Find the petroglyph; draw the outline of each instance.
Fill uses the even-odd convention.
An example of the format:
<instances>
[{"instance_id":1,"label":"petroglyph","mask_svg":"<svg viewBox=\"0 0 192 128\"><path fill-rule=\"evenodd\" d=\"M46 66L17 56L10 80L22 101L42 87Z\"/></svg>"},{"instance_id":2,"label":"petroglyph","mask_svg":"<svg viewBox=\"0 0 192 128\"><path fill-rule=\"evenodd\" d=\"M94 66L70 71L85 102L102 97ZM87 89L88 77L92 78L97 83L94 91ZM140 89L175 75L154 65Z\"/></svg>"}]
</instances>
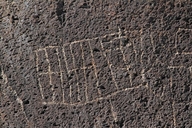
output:
<instances>
[{"instance_id":1,"label":"petroglyph","mask_svg":"<svg viewBox=\"0 0 192 128\"><path fill-rule=\"evenodd\" d=\"M160 1L144 0L140 1L126 0L113 1L73 0L67 1L59 0L55 1L49 0L29 0L25 1L17 0L5 0L0 2L0 23L1 30L0 47L0 62L4 66L2 71L0 71L0 81L2 101L0 111L3 119L0 122L0 127L32 127L36 128L41 127L72 127L76 128L87 127L117 127L121 128L130 127L192 127L190 116L192 109L192 29L190 0Z\"/></svg>"},{"instance_id":2,"label":"petroglyph","mask_svg":"<svg viewBox=\"0 0 192 128\"><path fill-rule=\"evenodd\" d=\"M132 83L132 79L130 71L130 66L126 57L126 52L125 54L123 50L133 45L126 35L127 31L121 31L119 28L119 32L114 33L105 35L101 37L96 37L91 39L87 39L76 41L69 43L65 43L62 47L58 46L49 46L42 48L40 48L35 51L36 57L36 69L38 76L38 82L43 104L56 104L77 105L81 105L108 98L120 92L141 87L141 84L133 86ZM61 82L53 83L55 74L57 76L56 80ZM119 85L122 78L124 81L123 85ZM73 47L77 47L77 51L73 51ZM113 57L118 58L115 62ZM137 52L136 48L134 52ZM118 76L124 74L124 76ZM61 89L61 91L58 90Z\"/></svg>"},{"instance_id":3,"label":"petroglyph","mask_svg":"<svg viewBox=\"0 0 192 128\"><path fill-rule=\"evenodd\" d=\"M126 34L129 32L125 31L121 31L119 28L119 31L115 33L105 35L100 37L96 37L91 39L85 39L68 43L66 43L62 46L49 46L42 48L40 48L35 51L36 55L36 68L38 75L38 80L43 104L56 104L77 105L81 105L106 98L116 94L123 91L136 88L141 86L141 84L133 85L133 81L132 75L130 71L131 66L127 57L127 52L124 50L132 48L132 51L136 54L135 59L139 59L139 63L143 64L142 56L144 55L144 44L142 35L144 30L139 30L140 36L139 42L142 52L139 58L139 52L136 44L129 40ZM177 43L183 35L179 33L184 31L191 32L191 29L179 29L176 33L176 39L175 47L179 49L181 46ZM181 52L181 50L177 50L174 59L175 59L179 56L184 56L191 55L191 51L185 47ZM186 67L186 64L174 65L174 60L172 60L172 65L168 66L168 69L172 69ZM140 75L140 79L142 79L142 83L145 83L145 70L141 69ZM120 74L125 74L124 82L124 86L120 85L121 79L118 78ZM57 85L53 84L53 77L55 74L58 78L58 82ZM152 35L150 35L151 43L153 46L153 51L155 48ZM150 92L156 95L146 83L145 87L149 89ZM191 65L189 66L187 65L188 70L191 72ZM76 47L77 49L75 52L72 47ZM126 44L123 40L127 40ZM58 58L54 61L53 58Z\"/></svg>"}]
</instances>

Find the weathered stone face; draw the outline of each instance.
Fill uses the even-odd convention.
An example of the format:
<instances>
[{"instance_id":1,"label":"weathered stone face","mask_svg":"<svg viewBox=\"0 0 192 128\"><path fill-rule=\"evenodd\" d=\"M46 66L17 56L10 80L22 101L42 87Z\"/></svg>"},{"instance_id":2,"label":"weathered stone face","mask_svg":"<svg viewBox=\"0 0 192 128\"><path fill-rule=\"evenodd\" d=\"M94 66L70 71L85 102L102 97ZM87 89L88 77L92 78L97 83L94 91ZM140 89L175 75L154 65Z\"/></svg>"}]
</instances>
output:
<instances>
[{"instance_id":1,"label":"weathered stone face","mask_svg":"<svg viewBox=\"0 0 192 128\"><path fill-rule=\"evenodd\" d=\"M96 37L92 39L87 39L76 41L69 43L65 43L64 46L49 46L42 48L36 50L36 64L37 74L39 75L38 80L41 95L43 100L45 101L44 104L56 104L77 105L81 105L93 102L97 100L101 100L106 97L111 97L111 96L136 86L140 86L141 83L135 84L132 83L133 80L131 72L131 68L134 69L131 64L126 60L130 60L129 55L124 53L125 50L128 50L134 47L132 42L127 40L127 36L122 36L123 33L120 30L119 32L106 35L100 37Z\"/></svg>"},{"instance_id":2,"label":"weathered stone face","mask_svg":"<svg viewBox=\"0 0 192 128\"><path fill-rule=\"evenodd\" d=\"M32 127L59 127L77 127L81 128L92 127L96 128L105 127L117 128L136 127L192 127L191 119L192 103L191 62L192 52L192 21L191 17L192 9L192 4L190 0L161 1L145 0L89 0L85 1L81 0L59 0L55 1L49 0L10 0L8 1L4 0L0 2L0 95L1 99L0 106L0 127L21 128Z\"/></svg>"}]
</instances>

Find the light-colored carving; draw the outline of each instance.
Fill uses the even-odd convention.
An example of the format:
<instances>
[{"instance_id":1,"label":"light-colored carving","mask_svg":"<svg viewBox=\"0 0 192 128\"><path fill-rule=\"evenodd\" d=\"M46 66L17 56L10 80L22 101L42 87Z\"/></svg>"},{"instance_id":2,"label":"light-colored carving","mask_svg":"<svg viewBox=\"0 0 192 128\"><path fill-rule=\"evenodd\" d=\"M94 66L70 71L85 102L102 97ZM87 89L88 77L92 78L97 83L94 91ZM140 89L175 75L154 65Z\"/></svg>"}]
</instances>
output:
<instances>
[{"instance_id":1,"label":"light-colored carving","mask_svg":"<svg viewBox=\"0 0 192 128\"><path fill-rule=\"evenodd\" d=\"M51 66L48 55L46 48L45 48L44 52L45 51L46 60L48 64L48 69L49 81L50 79L49 84L52 85L51 91L52 89L53 93L52 99L54 103L55 97L54 85L52 83L52 79L51 70ZM51 48L52 48L52 47L51 46Z\"/></svg>"},{"instance_id":2,"label":"light-colored carving","mask_svg":"<svg viewBox=\"0 0 192 128\"><path fill-rule=\"evenodd\" d=\"M39 77L41 77L43 75L48 75L49 79L49 84L52 85L51 90L49 90L53 93L52 97L52 101L47 101L45 102L43 89L42 84L44 84L40 82L40 78L39 78L38 79L40 91L42 98L42 103L45 104L52 105L50 104L55 104L76 105L82 105L94 102L100 100L107 99L121 92L133 89L137 89L143 85L139 85L135 87L120 89L119 88L115 79L115 76L113 71L113 67L116 66L115 68L117 69L126 70L128 73L130 67L131 66L127 65L125 54L122 50L127 47L134 44L129 43L124 47L123 48L122 39L127 38L126 36L121 36L122 32L119 27L119 31L115 33L105 35L100 37L96 37L91 39L85 39L69 43L65 43L62 47L61 45L61 50L64 60L63 60L65 64L67 72L64 69L61 69L61 58L59 58L59 49L58 51L59 46L47 46L43 48L40 48L35 51L36 57L36 69ZM101 45L101 49L102 55L107 61L108 67L109 67L112 78L113 83L115 84L116 90L116 91L110 94L103 96L102 97L101 91L99 88L99 84L98 73L97 69L99 69L99 68L95 62L95 60L91 43L91 41L98 40L98 45ZM54 89L54 86L52 82L52 75L55 74L60 74L61 88L64 89L63 73L67 73L68 76L70 76L70 73L74 72L77 82L75 85L69 85L69 92L70 102L66 102L64 98L64 90L62 90L62 102L56 102L55 99L56 93ZM98 93L98 98L93 99L89 100L88 94L87 81L86 70L88 69L94 69L94 76L96 81L96 85ZM125 67L120 68L116 65L112 65L107 55L108 51L109 52L113 50L120 50L121 53L123 57L122 60L125 64ZM82 67L76 67L74 54L72 50L72 45L77 44L75 43L79 43L82 52L83 53L79 56L82 57L83 65ZM48 54L48 49L54 49L52 48L56 49L56 53L58 62L59 71L51 71L51 65ZM77 71L78 70L83 70L84 77L85 81L85 91L84 93L85 97L85 101L81 102L80 99L80 93L79 82L78 84L79 77ZM111 43L116 39L120 41L119 47L114 49L104 49L102 39L107 37L108 36L113 36L109 43ZM39 72L39 59L38 52L39 52L43 50L46 58L45 60L47 64L48 62L48 69L45 71ZM85 66L85 59L86 57L83 50L83 46L82 43L87 43L88 47L89 50L90 48L90 54L92 61L91 65L89 66ZM72 96L73 98L72 91L72 86L77 86L78 97L77 98L78 102L72 103L71 100ZM70 54L72 57L72 61L73 62L69 63L66 57L66 54ZM67 45L70 49L70 53L66 53L65 48ZM130 74L129 77L131 85L132 85L132 79ZM69 65L73 65L73 68L69 70ZM144 80L144 72L142 72L142 77ZM137 54L137 52L134 45L134 50ZM128 31L124 31L125 34Z\"/></svg>"},{"instance_id":3,"label":"light-colored carving","mask_svg":"<svg viewBox=\"0 0 192 128\"><path fill-rule=\"evenodd\" d=\"M126 69L129 73L130 65L127 65L126 62L125 55L123 51L122 44L122 42L121 37L122 39L121 35L122 33L120 28L119 27L119 31L118 35L119 33L120 45L120 50L123 56L123 60L126 66ZM132 82L132 77L130 73L129 75L129 80L130 78L131 87L133 85Z\"/></svg>"},{"instance_id":4,"label":"light-colored carving","mask_svg":"<svg viewBox=\"0 0 192 128\"><path fill-rule=\"evenodd\" d=\"M78 95L77 93L78 97L77 95L78 101L80 101L80 95L79 97L80 92L79 85L78 81L79 81L77 72L78 71L74 70L77 81L76 85L77 87ZM72 47L70 43L70 49L73 61L73 67L75 68L76 67L75 62L75 60L74 55L72 51Z\"/></svg>"},{"instance_id":5,"label":"light-colored carving","mask_svg":"<svg viewBox=\"0 0 192 128\"><path fill-rule=\"evenodd\" d=\"M3 84L7 84L8 82L8 80L6 74L5 75L4 70L2 70L1 75L3 79Z\"/></svg>"},{"instance_id":6,"label":"light-colored carving","mask_svg":"<svg viewBox=\"0 0 192 128\"><path fill-rule=\"evenodd\" d=\"M87 82L86 73L85 69L86 69L85 65L85 61L83 47L81 42L80 45L82 53L83 65L83 69L85 82L85 93L86 101L87 103L89 99L88 98L88 91ZM91 67L92 69L92 66Z\"/></svg>"},{"instance_id":7,"label":"light-colored carving","mask_svg":"<svg viewBox=\"0 0 192 128\"><path fill-rule=\"evenodd\" d=\"M178 127L177 126L176 114L175 111L176 113L175 106L175 101L173 101L171 107L172 105L172 112L173 116L172 114L173 118L173 122L174 128Z\"/></svg>"},{"instance_id":8,"label":"light-colored carving","mask_svg":"<svg viewBox=\"0 0 192 128\"><path fill-rule=\"evenodd\" d=\"M92 66L93 64L95 76L97 80L97 83L96 83L99 96L101 96L101 91L99 89L99 83L97 74L97 70L94 58L93 52L91 46L90 41L88 41L89 46L91 50L92 62Z\"/></svg>"},{"instance_id":9,"label":"light-colored carving","mask_svg":"<svg viewBox=\"0 0 192 128\"><path fill-rule=\"evenodd\" d=\"M173 69L184 68L184 66L168 66L168 69Z\"/></svg>"},{"instance_id":10,"label":"light-colored carving","mask_svg":"<svg viewBox=\"0 0 192 128\"><path fill-rule=\"evenodd\" d=\"M176 114L175 111L176 113L175 106L175 101L173 100L171 105L172 111L172 116L174 128L178 127L177 126L176 118ZM171 91L172 93L173 80L172 75L170 78L170 85Z\"/></svg>"},{"instance_id":11,"label":"light-colored carving","mask_svg":"<svg viewBox=\"0 0 192 128\"><path fill-rule=\"evenodd\" d=\"M131 90L136 89L138 89L142 87L146 88L141 84L139 85L134 87L122 89L114 92L104 97L100 97L96 98L93 100L87 102L81 103L68 103L64 102L66 103L58 102L42 102L42 104L47 105L53 105L57 104L57 105L61 104L69 106L82 106L90 103L97 102L97 101L109 99L114 96L118 94L119 93L120 93Z\"/></svg>"},{"instance_id":12,"label":"light-colored carving","mask_svg":"<svg viewBox=\"0 0 192 128\"><path fill-rule=\"evenodd\" d=\"M106 52L103 53L103 54L107 59L108 66L110 69L112 77L112 79L114 82L117 89L118 89L118 86L116 81L114 77L114 74L112 68L112 64L110 64L109 60L106 55ZM102 41L100 39L99 43L100 42L102 49L104 52L104 47ZM111 49L110 48L110 50L111 50Z\"/></svg>"},{"instance_id":13,"label":"light-colored carving","mask_svg":"<svg viewBox=\"0 0 192 128\"><path fill-rule=\"evenodd\" d=\"M66 68L68 75L69 73L69 71L68 64L65 52L64 46L63 45L62 50L63 54L65 63L66 64Z\"/></svg>"},{"instance_id":14,"label":"light-colored carving","mask_svg":"<svg viewBox=\"0 0 192 128\"><path fill-rule=\"evenodd\" d=\"M64 85L63 80L63 76L61 66L61 61L59 57L59 52L57 47L56 52L58 59L59 65L60 75L61 85L62 91L62 95L63 99L62 97L64 103L65 102L64 99L65 101L64 96L64 89L63 91L64 87L63 83Z\"/></svg>"},{"instance_id":15,"label":"light-colored carving","mask_svg":"<svg viewBox=\"0 0 192 128\"><path fill-rule=\"evenodd\" d=\"M115 112L114 108L111 102L111 100L109 100L110 102L111 111L114 121L117 122L118 121L117 116L117 112Z\"/></svg>"},{"instance_id":16,"label":"light-colored carving","mask_svg":"<svg viewBox=\"0 0 192 128\"><path fill-rule=\"evenodd\" d=\"M153 48L153 52L155 52L155 45L152 34L151 32L150 37L151 43Z\"/></svg>"},{"instance_id":17,"label":"light-colored carving","mask_svg":"<svg viewBox=\"0 0 192 128\"><path fill-rule=\"evenodd\" d=\"M42 86L40 82L40 78L39 75L41 75L40 73L38 76L38 82L39 86L42 99L44 99L43 90ZM35 51L36 55L36 70L38 74L39 70L39 65L38 67L39 63L39 58L38 53L39 52Z\"/></svg>"}]
</instances>

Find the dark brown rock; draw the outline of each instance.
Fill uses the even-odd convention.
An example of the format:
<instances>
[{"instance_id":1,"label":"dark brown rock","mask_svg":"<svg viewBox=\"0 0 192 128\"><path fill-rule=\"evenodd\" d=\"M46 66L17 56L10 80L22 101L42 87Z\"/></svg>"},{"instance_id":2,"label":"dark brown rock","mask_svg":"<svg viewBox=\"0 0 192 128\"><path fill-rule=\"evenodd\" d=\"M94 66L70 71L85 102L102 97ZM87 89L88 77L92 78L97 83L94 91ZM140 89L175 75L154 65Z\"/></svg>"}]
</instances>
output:
<instances>
[{"instance_id":1,"label":"dark brown rock","mask_svg":"<svg viewBox=\"0 0 192 128\"><path fill-rule=\"evenodd\" d=\"M31 1L15 0L2 0L0 3L0 107L0 127L5 128L47 128L51 127L58 128L103 128L154 127L188 128L192 127L192 67L191 63L192 57L192 2L189 0L177 0L171 1L161 0L157 1L153 0L65 0L35 0Z\"/></svg>"}]
</instances>

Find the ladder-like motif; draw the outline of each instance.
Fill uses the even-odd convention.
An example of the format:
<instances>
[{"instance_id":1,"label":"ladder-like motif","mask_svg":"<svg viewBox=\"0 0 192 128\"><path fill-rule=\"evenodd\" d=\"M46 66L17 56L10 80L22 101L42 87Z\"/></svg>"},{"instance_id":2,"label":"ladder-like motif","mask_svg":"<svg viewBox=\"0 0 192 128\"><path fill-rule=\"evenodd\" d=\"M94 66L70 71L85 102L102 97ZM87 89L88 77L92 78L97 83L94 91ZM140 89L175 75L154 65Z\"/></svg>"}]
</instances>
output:
<instances>
[{"instance_id":1,"label":"ladder-like motif","mask_svg":"<svg viewBox=\"0 0 192 128\"><path fill-rule=\"evenodd\" d=\"M131 56L127 55L127 50L134 51L133 43L128 39L126 35L127 31L120 31L118 32L106 35L101 37L97 37L92 39L86 39L64 44L62 47L58 46L50 46L36 50L36 66L38 75L38 79L40 91L44 104L62 104L73 105L84 104L92 102L112 96L119 92L139 87L140 85L136 86L132 84L132 80L130 72L129 74L130 66L128 61Z\"/></svg>"},{"instance_id":2,"label":"ladder-like motif","mask_svg":"<svg viewBox=\"0 0 192 128\"><path fill-rule=\"evenodd\" d=\"M144 83L145 78L144 69L136 69L142 66L143 61L141 56L143 55L139 50L143 50L143 45L142 31L137 31L129 33L127 31L123 31L119 30L119 32L114 33L95 38L76 41L69 43L65 43L62 47L58 46L49 46L42 48L36 50L36 64L38 76L39 87L42 98L43 104L56 104L77 105L81 105L108 98L115 95L120 92L141 87L142 83ZM191 73L191 64L192 56L191 41L192 29L182 29L180 27L176 33L175 48L177 50L173 59L172 60L172 64L168 67L171 72L175 70L182 71L181 67L185 69ZM136 79L132 73L136 70L137 77ZM134 39L127 38L131 33ZM151 37L151 45L155 48L153 43L153 39ZM172 76L170 81L174 82L173 80L174 76ZM135 68L132 63L136 64ZM139 38L135 37L139 35ZM174 83L170 83L171 86Z\"/></svg>"}]
</instances>

